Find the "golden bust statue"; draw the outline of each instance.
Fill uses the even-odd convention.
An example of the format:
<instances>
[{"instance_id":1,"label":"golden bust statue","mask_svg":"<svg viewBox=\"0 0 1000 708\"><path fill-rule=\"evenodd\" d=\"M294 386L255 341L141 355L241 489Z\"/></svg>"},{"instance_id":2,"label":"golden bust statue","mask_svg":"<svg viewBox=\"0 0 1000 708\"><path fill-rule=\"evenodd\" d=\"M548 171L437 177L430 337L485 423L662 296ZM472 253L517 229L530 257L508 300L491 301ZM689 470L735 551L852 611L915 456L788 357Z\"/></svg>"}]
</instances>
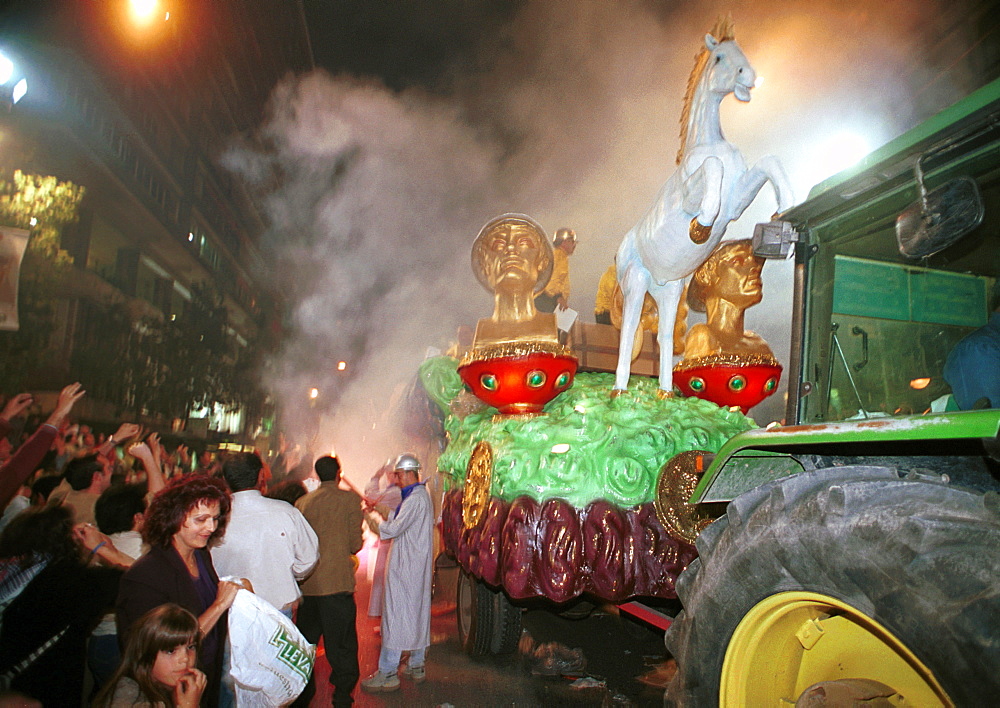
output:
<instances>
[{"instance_id":1,"label":"golden bust statue","mask_svg":"<svg viewBox=\"0 0 1000 708\"><path fill-rule=\"evenodd\" d=\"M762 300L762 281L761 276L764 260L754 255L751 240L736 240L722 243L694 273L688 289L687 301L691 309L707 313L707 323L694 325L687 334L684 351L685 360L721 354L750 355L765 355L773 358L773 353L765 340L753 332L744 329L745 310Z\"/></svg>"},{"instance_id":2,"label":"golden bust statue","mask_svg":"<svg viewBox=\"0 0 1000 708\"><path fill-rule=\"evenodd\" d=\"M533 297L544 288L551 275L553 264L552 247L542 227L529 217L522 214L505 214L491 220L482 228L472 247L472 267L480 283L494 294L494 311L491 317L480 319L477 326L474 347L519 341L526 341L558 343L555 315L537 312Z\"/></svg>"}]
</instances>

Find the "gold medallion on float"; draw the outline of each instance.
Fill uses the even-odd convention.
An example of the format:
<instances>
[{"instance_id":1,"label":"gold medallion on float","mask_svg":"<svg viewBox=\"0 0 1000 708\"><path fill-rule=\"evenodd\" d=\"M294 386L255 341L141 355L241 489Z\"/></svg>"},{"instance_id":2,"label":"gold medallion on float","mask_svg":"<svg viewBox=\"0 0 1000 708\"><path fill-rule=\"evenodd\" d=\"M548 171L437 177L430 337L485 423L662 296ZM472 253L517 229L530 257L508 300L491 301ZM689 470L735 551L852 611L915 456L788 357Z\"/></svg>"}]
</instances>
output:
<instances>
[{"instance_id":1,"label":"gold medallion on float","mask_svg":"<svg viewBox=\"0 0 1000 708\"><path fill-rule=\"evenodd\" d=\"M465 483L462 496L462 512L463 524L466 529L471 529L478 525L485 515L489 502L492 479L493 459L493 453L492 448L488 442L484 440L477 443L471 455L467 468Z\"/></svg>"},{"instance_id":2,"label":"gold medallion on float","mask_svg":"<svg viewBox=\"0 0 1000 708\"><path fill-rule=\"evenodd\" d=\"M705 456L711 453L696 450L678 454L669 460L661 469L657 482L654 506L658 519L672 536L693 544L699 533L714 520L715 516L700 506L688 502L705 470Z\"/></svg>"}]
</instances>

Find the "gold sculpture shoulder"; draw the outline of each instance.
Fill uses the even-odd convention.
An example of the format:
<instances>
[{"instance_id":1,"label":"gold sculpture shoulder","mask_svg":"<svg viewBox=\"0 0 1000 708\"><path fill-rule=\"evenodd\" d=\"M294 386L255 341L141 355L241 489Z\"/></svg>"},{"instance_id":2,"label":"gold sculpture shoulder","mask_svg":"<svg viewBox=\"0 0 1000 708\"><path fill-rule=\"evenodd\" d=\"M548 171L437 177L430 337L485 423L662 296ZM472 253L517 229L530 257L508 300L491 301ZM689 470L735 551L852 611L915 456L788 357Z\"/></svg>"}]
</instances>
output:
<instances>
[{"instance_id":1,"label":"gold sculpture shoulder","mask_svg":"<svg viewBox=\"0 0 1000 708\"><path fill-rule=\"evenodd\" d=\"M524 214L506 214L491 220L482 228L472 247L472 268L480 283L494 295L494 311L491 317L478 320L473 349L480 349L486 346L514 342L541 342L559 344L555 315L536 311L533 297L544 288L551 276L553 264L553 249L541 226Z\"/></svg>"},{"instance_id":2,"label":"gold sculpture shoulder","mask_svg":"<svg viewBox=\"0 0 1000 708\"><path fill-rule=\"evenodd\" d=\"M762 300L762 281L761 276L764 260L754 254L750 239L723 242L694 273L688 289L687 301L692 310L706 312L707 323L694 325L687 335L684 351L685 360L723 354L765 355L773 358L773 353L765 340L755 333L744 329L745 310Z\"/></svg>"}]
</instances>

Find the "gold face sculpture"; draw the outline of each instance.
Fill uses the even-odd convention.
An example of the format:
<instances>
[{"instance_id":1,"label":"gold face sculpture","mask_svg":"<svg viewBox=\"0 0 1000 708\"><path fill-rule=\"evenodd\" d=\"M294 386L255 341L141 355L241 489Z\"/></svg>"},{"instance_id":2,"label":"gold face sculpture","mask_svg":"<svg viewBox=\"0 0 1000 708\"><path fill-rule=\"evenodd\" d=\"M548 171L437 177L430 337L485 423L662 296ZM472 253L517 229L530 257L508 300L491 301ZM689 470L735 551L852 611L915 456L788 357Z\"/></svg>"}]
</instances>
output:
<instances>
[{"instance_id":1,"label":"gold face sculpture","mask_svg":"<svg viewBox=\"0 0 1000 708\"><path fill-rule=\"evenodd\" d=\"M536 312L533 296L545 287L551 275L553 262L552 247L541 226L529 217L521 214L506 214L492 220L485 225L472 246L472 267L480 283L494 294L494 311L492 317L481 319L477 326L474 347L513 341L532 341L559 342L554 315Z\"/></svg>"},{"instance_id":2,"label":"gold face sculpture","mask_svg":"<svg viewBox=\"0 0 1000 708\"><path fill-rule=\"evenodd\" d=\"M762 284L761 273L765 260L755 255L750 240L724 242L694 273L688 291L688 303L692 310L706 312L708 322L693 326L687 336L684 351L685 360L721 354L774 356L765 340L755 333L744 329L745 310L762 300Z\"/></svg>"},{"instance_id":3,"label":"gold face sculpture","mask_svg":"<svg viewBox=\"0 0 1000 708\"><path fill-rule=\"evenodd\" d=\"M514 295L524 292L535 292L543 288L548 278L541 278L544 271L547 275L551 274L551 254L544 249L547 241L537 225L517 218L507 217L490 223L481 235L474 246L476 272L482 282L495 292L505 292Z\"/></svg>"}]
</instances>

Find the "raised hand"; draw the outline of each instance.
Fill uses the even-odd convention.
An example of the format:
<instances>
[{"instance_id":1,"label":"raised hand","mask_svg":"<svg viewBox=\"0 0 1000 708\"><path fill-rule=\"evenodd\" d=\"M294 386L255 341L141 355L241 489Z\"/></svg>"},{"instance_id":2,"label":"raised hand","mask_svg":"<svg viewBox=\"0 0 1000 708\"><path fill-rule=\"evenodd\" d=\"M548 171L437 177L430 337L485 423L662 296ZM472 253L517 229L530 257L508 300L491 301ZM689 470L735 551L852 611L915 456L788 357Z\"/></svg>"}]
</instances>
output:
<instances>
[{"instance_id":1,"label":"raised hand","mask_svg":"<svg viewBox=\"0 0 1000 708\"><path fill-rule=\"evenodd\" d=\"M163 450L157 433L153 432L146 438L146 443L152 452L155 458L159 458L162 454Z\"/></svg>"},{"instance_id":2,"label":"raised hand","mask_svg":"<svg viewBox=\"0 0 1000 708\"><path fill-rule=\"evenodd\" d=\"M102 533L99 529L91 524L78 524L73 527L73 535L76 541L89 551L93 551L99 544L108 542L108 537Z\"/></svg>"},{"instance_id":3,"label":"raised hand","mask_svg":"<svg viewBox=\"0 0 1000 708\"><path fill-rule=\"evenodd\" d=\"M20 393L10 398L6 403L0 415L0 419L8 421L17 416L32 404L34 398L28 393Z\"/></svg>"},{"instance_id":4,"label":"raised hand","mask_svg":"<svg viewBox=\"0 0 1000 708\"><path fill-rule=\"evenodd\" d=\"M112 436L117 443L121 443L131 438L138 436L141 431L141 427L137 424L133 423L122 423L117 431Z\"/></svg>"},{"instance_id":5,"label":"raised hand","mask_svg":"<svg viewBox=\"0 0 1000 708\"><path fill-rule=\"evenodd\" d=\"M78 381L65 387L61 391L57 400L56 407L50 415L46 423L55 427L58 429L63 423L76 402L84 396L85 392Z\"/></svg>"},{"instance_id":6,"label":"raised hand","mask_svg":"<svg viewBox=\"0 0 1000 708\"><path fill-rule=\"evenodd\" d=\"M141 461L146 465L151 464L153 459L153 454L146 442L139 442L127 448L130 455Z\"/></svg>"}]
</instances>

